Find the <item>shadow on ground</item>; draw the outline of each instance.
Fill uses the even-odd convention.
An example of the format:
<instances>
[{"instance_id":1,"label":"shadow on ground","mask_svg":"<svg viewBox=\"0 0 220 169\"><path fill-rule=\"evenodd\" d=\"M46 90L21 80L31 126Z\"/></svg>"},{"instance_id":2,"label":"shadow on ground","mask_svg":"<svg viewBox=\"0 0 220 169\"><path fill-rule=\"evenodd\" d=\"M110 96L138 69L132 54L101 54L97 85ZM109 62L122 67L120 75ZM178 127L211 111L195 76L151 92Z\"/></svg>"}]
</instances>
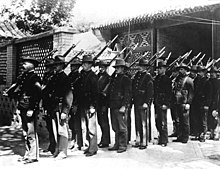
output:
<instances>
[{"instance_id":1,"label":"shadow on ground","mask_svg":"<svg viewBox=\"0 0 220 169\"><path fill-rule=\"evenodd\" d=\"M9 126L5 127L0 127L0 156L5 156L14 154L23 155L24 155L25 150L24 143L24 139L22 134L22 130L20 128L16 128Z\"/></svg>"}]
</instances>

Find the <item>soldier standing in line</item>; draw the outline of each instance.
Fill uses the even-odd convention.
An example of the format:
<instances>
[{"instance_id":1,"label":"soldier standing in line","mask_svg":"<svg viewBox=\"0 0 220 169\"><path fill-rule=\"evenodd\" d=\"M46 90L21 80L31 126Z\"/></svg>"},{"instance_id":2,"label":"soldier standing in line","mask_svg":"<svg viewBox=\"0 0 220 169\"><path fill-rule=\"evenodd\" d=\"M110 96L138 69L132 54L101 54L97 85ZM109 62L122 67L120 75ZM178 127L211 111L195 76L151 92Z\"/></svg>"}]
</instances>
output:
<instances>
[{"instance_id":1,"label":"soldier standing in line","mask_svg":"<svg viewBox=\"0 0 220 169\"><path fill-rule=\"evenodd\" d=\"M188 142L190 129L189 122L189 113L190 105L192 101L193 97L193 81L187 74L188 69L189 71L189 67L183 63L177 67L177 69L179 72L179 74L175 80L174 85L174 89L175 99L177 111L179 118L179 132L176 140L172 140L175 142L179 142L186 143Z\"/></svg>"},{"instance_id":2,"label":"soldier standing in line","mask_svg":"<svg viewBox=\"0 0 220 169\"><path fill-rule=\"evenodd\" d=\"M195 136L195 131L196 133L195 129L197 125L198 122L196 113L195 112L195 106L193 105L195 105L194 101L195 101L193 98L190 108L189 118L190 120L190 135ZM193 82L194 80L197 76L197 67L196 65L192 65L190 69L190 72L189 77L192 78ZM192 138L191 140L196 140L196 138Z\"/></svg>"},{"instance_id":3,"label":"soldier standing in line","mask_svg":"<svg viewBox=\"0 0 220 169\"><path fill-rule=\"evenodd\" d=\"M171 116L173 123L173 133L167 137L177 137L179 132L179 119L177 111L177 108L174 90L172 90L171 105L170 106ZM179 65L175 65L171 71L172 72L171 76L172 82L172 89L174 88L174 82L179 73L177 69L175 68Z\"/></svg>"},{"instance_id":4,"label":"soldier standing in line","mask_svg":"<svg viewBox=\"0 0 220 169\"><path fill-rule=\"evenodd\" d=\"M94 63L92 56L92 55L88 54L83 56L82 63L82 71L80 72L81 80L80 78L81 84L80 83L81 89L81 94L79 102L79 107L81 112L82 128L83 131L86 132L86 137L87 138L83 137L85 143L85 139L87 139L89 143L89 147L84 151L84 155L85 153L87 157L97 154L98 149L97 142L97 137L96 116L96 111L97 101L98 91L98 87L97 83L98 79L97 75L91 69Z\"/></svg>"},{"instance_id":5,"label":"soldier standing in line","mask_svg":"<svg viewBox=\"0 0 220 169\"><path fill-rule=\"evenodd\" d=\"M198 67L197 65L197 76L194 81L194 101L195 111L198 123L198 125L196 128L196 138L197 136L200 142L204 142L206 138L205 138L207 130L207 121L208 113L211 102L212 90L211 85L206 76L205 77L206 71L207 71L205 67L199 65Z\"/></svg>"},{"instance_id":6,"label":"soldier standing in line","mask_svg":"<svg viewBox=\"0 0 220 169\"><path fill-rule=\"evenodd\" d=\"M68 127L67 129L68 114L72 104L73 96L71 89L71 86L70 81L68 77L65 73L63 69L65 64L64 57L61 55L56 55L54 61L53 65L55 68L55 73L48 85L47 88L49 94L50 92L51 98L51 103L50 105L53 113L52 114L52 119L53 131L55 136L56 144L56 149L53 155L56 159L63 159L67 157L68 139Z\"/></svg>"},{"instance_id":7,"label":"soldier standing in line","mask_svg":"<svg viewBox=\"0 0 220 169\"><path fill-rule=\"evenodd\" d=\"M46 152L50 151L53 155L54 151L55 153L56 143L53 131L52 124L52 117L51 102L50 94L45 92L48 90L44 90L47 85L51 79L51 77L55 74L53 64L54 60L52 59L46 59L45 64L45 68L46 68L42 81L42 106L44 110L46 125L49 135L49 145L47 149L42 152Z\"/></svg>"},{"instance_id":8,"label":"soldier standing in line","mask_svg":"<svg viewBox=\"0 0 220 169\"><path fill-rule=\"evenodd\" d=\"M167 64L162 61L158 63L158 68L157 66L158 71L158 75L156 77L154 81L154 97L155 115L156 127L159 133L159 137L158 144L164 147L167 146L168 140L167 120L167 110L169 106L170 108L172 93L172 82L170 78L166 75L165 75Z\"/></svg>"},{"instance_id":9,"label":"soldier standing in line","mask_svg":"<svg viewBox=\"0 0 220 169\"><path fill-rule=\"evenodd\" d=\"M80 83L80 74L79 69L82 64L78 57L77 58L73 60L70 65L71 71L68 76L70 80L73 94L73 100L72 107L71 107L69 115L70 115L69 122L69 128L71 129L72 133L72 146L69 148L74 150L76 149L81 150L81 148L83 145L82 133L81 122L81 114L79 110L79 106L80 88L81 90Z\"/></svg>"},{"instance_id":10,"label":"soldier standing in line","mask_svg":"<svg viewBox=\"0 0 220 169\"><path fill-rule=\"evenodd\" d=\"M16 84L15 85L15 89L11 88L11 91L6 91L8 92L4 94L9 94L9 96L18 90L18 93L16 93L18 100L18 104L17 108L19 109L21 113L20 112L22 123L22 128L25 133L26 133L25 138L25 145L26 149L24 157L18 159L18 161L23 161L25 165L26 164L30 163L37 162L39 157L39 145L37 133L37 117L39 110L39 103L41 96L41 80L39 76L35 73L34 74L34 69L38 64L39 62L33 57L29 56L22 59L23 63L22 67L24 72L22 74L17 80Z\"/></svg>"},{"instance_id":11,"label":"soldier standing in line","mask_svg":"<svg viewBox=\"0 0 220 169\"><path fill-rule=\"evenodd\" d=\"M210 74L210 79L209 79L211 86L213 92L212 92L210 105L208 113L208 117L207 121L208 127L208 131L210 131L210 139L214 139L215 137L215 135L214 131L217 126L218 122L216 117L212 116L217 112L218 112L218 105L220 97L220 84L218 79L217 78L217 68L215 67L210 67L212 68L208 71Z\"/></svg>"},{"instance_id":12,"label":"soldier standing in line","mask_svg":"<svg viewBox=\"0 0 220 169\"><path fill-rule=\"evenodd\" d=\"M98 96L97 109L97 113L98 123L100 126L102 134L100 143L98 145L99 148L104 148L109 146L110 142L110 128L108 114L108 100L105 94L103 94L103 91L108 84L109 84L110 78L110 77L106 71L109 65L107 62L108 61L100 61L99 64L99 70L100 70L98 74L99 79L98 80Z\"/></svg>"},{"instance_id":13,"label":"soldier standing in line","mask_svg":"<svg viewBox=\"0 0 220 169\"><path fill-rule=\"evenodd\" d=\"M116 69L115 72L115 76L112 78L109 89L107 92L107 96L109 97L109 103L111 119L113 131L115 132L115 142L114 146L108 149L110 151L117 151L117 153L121 153L126 151L127 147L127 107L129 104L131 93L131 80L124 74L124 70L126 65L125 61L122 59L117 59L114 68Z\"/></svg>"},{"instance_id":14,"label":"soldier standing in line","mask_svg":"<svg viewBox=\"0 0 220 169\"><path fill-rule=\"evenodd\" d=\"M130 97L130 99L127 109L127 144L129 144L129 142L131 139L131 111L133 103L132 102L132 97ZM130 64L126 62L126 66L124 72L125 70L125 75L128 76L132 81L132 76L130 72L129 71L130 69L129 68Z\"/></svg>"},{"instance_id":15,"label":"soldier standing in line","mask_svg":"<svg viewBox=\"0 0 220 169\"><path fill-rule=\"evenodd\" d=\"M136 140L135 146L134 144L133 147L137 147L142 150L147 148L149 138L149 115L151 102L153 98L153 79L149 72L148 72L146 68L150 66L147 61L146 62L143 58L139 60L139 70L135 75L133 80L132 81L132 91L134 107L135 119Z\"/></svg>"}]
</instances>

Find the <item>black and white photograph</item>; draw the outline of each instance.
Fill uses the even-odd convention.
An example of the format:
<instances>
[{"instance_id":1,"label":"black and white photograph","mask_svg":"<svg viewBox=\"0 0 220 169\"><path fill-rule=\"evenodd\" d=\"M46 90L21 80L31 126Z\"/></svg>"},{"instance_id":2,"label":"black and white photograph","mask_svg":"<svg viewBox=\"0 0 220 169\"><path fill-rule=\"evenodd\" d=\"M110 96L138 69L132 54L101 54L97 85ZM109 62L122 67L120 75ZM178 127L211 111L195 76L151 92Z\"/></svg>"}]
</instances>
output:
<instances>
[{"instance_id":1,"label":"black and white photograph","mask_svg":"<svg viewBox=\"0 0 220 169\"><path fill-rule=\"evenodd\" d=\"M119 169L220 169L220 0L47 0L0 0L0 169L23 168L44 168Z\"/></svg>"}]
</instances>

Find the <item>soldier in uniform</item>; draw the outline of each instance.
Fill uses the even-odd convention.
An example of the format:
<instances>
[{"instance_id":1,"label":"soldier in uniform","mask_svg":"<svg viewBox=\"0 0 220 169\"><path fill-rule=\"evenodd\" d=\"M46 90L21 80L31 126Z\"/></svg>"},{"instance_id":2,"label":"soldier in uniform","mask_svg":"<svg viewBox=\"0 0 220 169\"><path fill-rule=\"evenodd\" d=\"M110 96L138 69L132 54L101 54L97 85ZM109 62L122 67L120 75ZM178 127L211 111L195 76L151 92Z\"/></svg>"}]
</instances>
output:
<instances>
[{"instance_id":1,"label":"soldier in uniform","mask_svg":"<svg viewBox=\"0 0 220 169\"><path fill-rule=\"evenodd\" d=\"M207 118L210 105L211 101L212 91L210 82L208 80L205 75L207 70L206 69L205 67L199 65L198 67L197 65L197 76L194 81L194 106L197 119L198 123L198 126L196 126L196 138L197 136L200 142L204 142L205 141L205 137L207 130Z\"/></svg>"},{"instance_id":2,"label":"soldier in uniform","mask_svg":"<svg viewBox=\"0 0 220 169\"><path fill-rule=\"evenodd\" d=\"M189 116L190 120L190 135L195 136L195 127L196 127L198 122L197 120L197 116L195 112L195 107L194 109L195 105L194 100L193 98L190 108L190 112ZM197 65L192 65L190 69L190 71L189 78L190 76L193 80L193 82L197 75ZM193 139L194 138L190 139L193 140Z\"/></svg>"},{"instance_id":3,"label":"soldier in uniform","mask_svg":"<svg viewBox=\"0 0 220 169\"><path fill-rule=\"evenodd\" d=\"M79 69L82 64L78 57L75 59L70 63L71 71L68 75L71 83L71 86L73 94L73 101L71 109L69 115L70 115L69 122L69 128L71 129L72 133L72 145L70 149L77 150L75 149L81 150L81 148L83 145L82 133L81 122L81 114L79 110L79 100L78 100L80 96L80 74Z\"/></svg>"},{"instance_id":4,"label":"soldier in uniform","mask_svg":"<svg viewBox=\"0 0 220 169\"><path fill-rule=\"evenodd\" d=\"M146 68L150 66L147 61L146 62L143 58L139 60L138 67L139 65L139 70L135 75L132 81L132 91L134 107L135 119L136 142L133 146L134 147L138 147L142 150L147 148L148 142L149 132L148 134L149 128L149 115L150 107L153 96L153 79L149 72L148 72Z\"/></svg>"},{"instance_id":5,"label":"soldier in uniform","mask_svg":"<svg viewBox=\"0 0 220 169\"><path fill-rule=\"evenodd\" d=\"M108 84L109 84L110 78L110 77L106 71L109 65L107 62L108 61L100 61L99 64L99 70L100 70L98 74L98 96L97 109L97 113L98 123L100 126L101 130L101 134L102 134L100 143L98 144L99 148L104 148L109 146L110 142L110 128L108 114L108 100L105 94L103 94L103 91Z\"/></svg>"},{"instance_id":6,"label":"soldier in uniform","mask_svg":"<svg viewBox=\"0 0 220 169\"><path fill-rule=\"evenodd\" d=\"M53 131L52 124L52 116L51 103L50 94L45 92L47 90L44 90L47 85L51 79L51 77L55 74L53 65L54 59L46 59L45 64L45 68L46 68L42 81L42 106L44 110L44 118L46 122L46 126L49 134L49 145L47 149L42 152L46 152L50 151L53 155L54 151L55 153L56 143Z\"/></svg>"},{"instance_id":7,"label":"soldier in uniform","mask_svg":"<svg viewBox=\"0 0 220 169\"><path fill-rule=\"evenodd\" d=\"M97 154L98 149L97 142L97 137L96 116L96 111L97 101L98 91L98 87L97 83L98 79L97 75L91 69L94 63L92 56L92 55L88 54L83 56L82 63L82 71L80 72L81 80L81 85L80 83L81 89L81 94L79 102L79 107L81 112L82 124L82 129L85 133L86 130L86 137L87 138L83 137L85 143L85 139L87 139L89 144L89 147L84 151L84 155L85 153L87 157Z\"/></svg>"},{"instance_id":8,"label":"soldier in uniform","mask_svg":"<svg viewBox=\"0 0 220 169\"><path fill-rule=\"evenodd\" d=\"M159 137L158 144L164 147L165 146L167 146L168 140L167 120L167 110L169 106L170 108L172 93L172 83L170 78L166 75L165 75L167 64L162 61L158 63L158 68L157 66L158 71L158 75L156 77L154 81L154 97L155 115L156 127L159 133Z\"/></svg>"},{"instance_id":9,"label":"soldier in uniform","mask_svg":"<svg viewBox=\"0 0 220 169\"><path fill-rule=\"evenodd\" d=\"M211 99L210 103L211 103L209 108L208 115L207 123L208 125L208 131L210 131L210 139L214 139L215 137L215 132L214 134L215 128L216 128L218 123L217 118L212 115L216 113L214 112L218 112L218 107L220 95L220 84L218 79L217 78L217 68L213 66L208 72L210 73L210 79L209 79L211 86L213 93L212 91Z\"/></svg>"},{"instance_id":10,"label":"soldier in uniform","mask_svg":"<svg viewBox=\"0 0 220 169\"><path fill-rule=\"evenodd\" d=\"M22 128L25 132L26 134L25 139L25 143L26 151L24 157L20 158L19 161L23 161L24 163L25 164L30 163L37 162L39 157L39 146L37 132L37 125L36 127L37 121L37 117L39 110L39 103L41 96L41 80L39 76L35 73L34 72L34 68L38 65L38 61L33 57L29 56L23 58L23 63L22 67L24 71L18 79L18 80L15 86L17 86L19 91L17 94L18 102L18 106L16 107L20 110L22 122Z\"/></svg>"},{"instance_id":11,"label":"soldier in uniform","mask_svg":"<svg viewBox=\"0 0 220 169\"><path fill-rule=\"evenodd\" d=\"M56 142L56 149L53 155L56 159L63 159L67 157L68 137L68 131L67 124L69 111L71 107L73 98L73 94L72 94L70 81L68 77L63 70L65 63L64 59L66 59L61 55L56 55L54 61L53 65L55 68L55 73L52 77L45 90L49 90L48 91L44 91L49 93L51 100L51 104L50 104L52 112L52 122L53 130Z\"/></svg>"},{"instance_id":12,"label":"soldier in uniform","mask_svg":"<svg viewBox=\"0 0 220 169\"><path fill-rule=\"evenodd\" d=\"M186 143L188 142L190 129L189 122L189 115L190 105L192 101L193 97L193 82L191 78L187 75L187 71L189 70L188 66L183 63L177 67L178 72L179 70L179 74L177 77L174 82L174 89L175 99L177 111L179 118L179 132L176 140L172 140L175 142L179 142Z\"/></svg>"},{"instance_id":13,"label":"soldier in uniform","mask_svg":"<svg viewBox=\"0 0 220 169\"><path fill-rule=\"evenodd\" d=\"M126 65L125 61L122 59L117 59L114 68L116 69L115 71L115 75L111 80L109 89L107 92L107 94L109 98L109 102L110 112L111 118L112 128L115 133L115 142L114 146L108 149L110 151L116 151L119 153L125 152L127 148L127 107L129 104L131 93L131 80L124 74L124 70Z\"/></svg>"},{"instance_id":14,"label":"soldier in uniform","mask_svg":"<svg viewBox=\"0 0 220 169\"><path fill-rule=\"evenodd\" d=\"M172 69L171 71L172 73L170 77L172 80L172 96L171 100L172 99L170 107L172 122L173 120L173 133L167 137L177 137L179 132L179 119L177 111L177 108L174 90L173 91L174 86L174 82L179 73L177 69L175 68L179 65L175 65Z\"/></svg>"}]
</instances>

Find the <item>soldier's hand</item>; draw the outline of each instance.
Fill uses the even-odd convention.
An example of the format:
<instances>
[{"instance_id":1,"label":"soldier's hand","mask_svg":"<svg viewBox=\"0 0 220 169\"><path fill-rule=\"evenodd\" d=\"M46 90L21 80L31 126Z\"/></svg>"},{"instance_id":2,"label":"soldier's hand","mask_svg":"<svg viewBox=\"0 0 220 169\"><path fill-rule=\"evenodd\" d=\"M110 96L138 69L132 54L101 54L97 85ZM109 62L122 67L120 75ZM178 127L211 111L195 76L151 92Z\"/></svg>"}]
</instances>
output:
<instances>
[{"instance_id":1,"label":"soldier's hand","mask_svg":"<svg viewBox=\"0 0 220 169\"><path fill-rule=\"evenodd\" d=\"M145 109L147 109L148 108L148 104L146 103L144 103L142 107Z\"/></svg>"},{"instance_id":2,"label":"soldier's hand","mask_svg":"<svg viewBox=\"0 0 220 169\"><path fill-rule=\"evenodd\" d=\"M215 117L217 117L218 113L216 110L213 110L212 112L212 116Z\"/></svg>"},{"instance_id":3,"label":"soldier's hand","mask_svg":"<svg viewBox=\"0 0 220 169\"><path fill-rule=\"evenodd\" d=\"M91 105L89 110L91 114L95 113L95 108L92 106Z\"/></svg>"},{"instance_id":4,"label":"soldier's hand","mask_svg":"<svg viewBox=\"0 0 220 169\"><path fill-rule=\"evenodd\" d=\"M189 104L185 104L185 110L189 110L190 109L190 105Z\"/></svg>"},{"instance_id":5,"label":"soldier's hand","mask_svg":"<svg viewBox=\"0 0 220 169\"><path fill-rule=\"evenodd\" d=\"M122 106L119 110L119 112L125 113L125 109L126 111L125 106Z\"/></svg>"},{"instance_id":6,"label":"soldier's hand","mask_svg":"<svg viewBox=\"0 0 220 169\"><path fill-rule=\"evenodd\" d=\"M67 118L67 114L63 113L61 113L61 120L63 120Z\"/></svg>"},{"instance_id":7,"label":"soldier's hand","mask_svg":"<svg viewBox=\"0 0 220 169\"><path fill-rule=\"evenodd\" d=\"M161 109L162 107L162 110L166 110L167 108L167 106L166 105L162 105Z\"/></svg>"},{"instance_id":8,"label":"soldier's hand","mask_svg":"<svg viewBox=\"0 0 220 169\"><path fill-rule=\"evenodd\" d=\"M29 117L31 117L33 114L33 110L28 110L26 115Z\"/></svg>"},{"instance_id":9,"label":"soldier's hand","mask_svg":"<svg viewBox=\"0 0 220 169\"><path fill-rule=\"evenodd\" d=\"M204 106L204 110L208 110L210 108L208 106Z\"/></svg>"}]
</instances>

